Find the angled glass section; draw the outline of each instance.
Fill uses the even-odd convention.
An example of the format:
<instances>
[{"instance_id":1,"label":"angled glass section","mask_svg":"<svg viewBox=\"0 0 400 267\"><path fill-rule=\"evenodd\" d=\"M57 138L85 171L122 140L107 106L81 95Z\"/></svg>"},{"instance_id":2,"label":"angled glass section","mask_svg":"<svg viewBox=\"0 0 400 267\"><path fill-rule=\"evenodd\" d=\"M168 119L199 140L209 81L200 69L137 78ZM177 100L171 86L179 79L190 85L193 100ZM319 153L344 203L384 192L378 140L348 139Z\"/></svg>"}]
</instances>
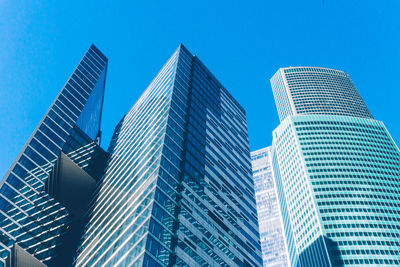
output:
<instances>
[{"instance_id":1,"label":"angled glass section","mask_svg":"<svg viewBox=\"0 0 400 267\"><path fill-rule=\"evenodd\" d=\"M91 139L95 140L96 138L100 138L100 134L101 118L104 95L107 68L105 67L102 71L94 87L90 96L87 100L86 104L81 113L77 121L77 126L85 132Z\"/></svg>"}]
</instances>

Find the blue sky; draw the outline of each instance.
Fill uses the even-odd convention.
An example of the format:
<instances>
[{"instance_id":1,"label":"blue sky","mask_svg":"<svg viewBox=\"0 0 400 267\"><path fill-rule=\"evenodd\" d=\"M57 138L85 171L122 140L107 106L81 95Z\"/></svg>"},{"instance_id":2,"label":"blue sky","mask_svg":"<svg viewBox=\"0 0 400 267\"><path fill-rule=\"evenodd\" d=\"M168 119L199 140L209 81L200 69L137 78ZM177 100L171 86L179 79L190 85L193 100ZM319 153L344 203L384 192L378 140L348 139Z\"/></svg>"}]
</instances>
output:
<instances>
[{"instance_id":1,"label":"blue sky","mask_svg":"<svg viewBox=\"0 0 400 267\"><path fill-rule=\"evenodd\" d=\"M279 67L312 65L340 69L349 74L375 118L384 122L396 142L400 143L399 106L400 89L396 81L400 76L400 2L396 0L374 1L339 0L267 1L168 1L34 1L0 0L0 176L3 176L91 43L95 44L109 57L109 62L102 124L103 136L102 146L106 147L116 124L133 104L180 42L200 58L246 110L251 150L261 148L271 143L271 132L279 124L269 80Z\"/></svg>"}]
</instances>

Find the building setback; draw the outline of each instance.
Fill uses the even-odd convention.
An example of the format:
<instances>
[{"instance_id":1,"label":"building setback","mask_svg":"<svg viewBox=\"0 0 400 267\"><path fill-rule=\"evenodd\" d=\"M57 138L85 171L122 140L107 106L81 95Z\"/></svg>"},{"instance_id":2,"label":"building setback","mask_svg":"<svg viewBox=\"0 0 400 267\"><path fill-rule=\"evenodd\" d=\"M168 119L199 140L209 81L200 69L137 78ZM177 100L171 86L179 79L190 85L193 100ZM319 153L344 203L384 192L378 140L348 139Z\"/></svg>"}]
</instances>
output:
<instances>
[{"instance_id":1,"label":"building setback","mask_svg":"<svg viewBox=\"0 0 400 267\"><path fill-rule=\"evenodd\" d=\"M251 152L252 166L256 200L260 234L260 238L263 262L263 266L271 266L278 267L289 266L287 245L284 238L283 227L274 177L273 176L271 152L271 147L268 147Z\"/></svg>"},{"instance_id":2,"label":"building setback","mask_svg":"<svg viewBox=\"0 0 400 267\"><path fill-rule=\"evenodd\" d=\"M281 124L273 131L273 146L272 150L273 166L284 224L286 240L289 245L290 259L292 266L400 266L400 191L398 185L400 181L400 151L382 122L373 119L347 74L339 71L322 68L307 67L279 69L271 80Z\"/></svg>"}]
</instances>

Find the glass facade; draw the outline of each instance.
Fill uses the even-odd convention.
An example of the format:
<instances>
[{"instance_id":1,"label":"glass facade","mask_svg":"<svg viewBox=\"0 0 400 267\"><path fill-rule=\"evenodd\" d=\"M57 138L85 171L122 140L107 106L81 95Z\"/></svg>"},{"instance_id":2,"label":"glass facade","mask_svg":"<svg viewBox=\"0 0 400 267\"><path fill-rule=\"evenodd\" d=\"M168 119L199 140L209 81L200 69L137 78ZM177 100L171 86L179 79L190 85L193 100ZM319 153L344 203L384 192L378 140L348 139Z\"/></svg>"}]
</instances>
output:
<instances>
[{"instance_id":1,"label":"glass facade","mask_svg":"<svg viewBox=\"0 0 400 267\"><path fill-rule=\"evenodd\" d=\"M245 113L243 109L201 62L181 44L141 96L116 127L109 149L110 158L100 185L97 199L93 202L92 213L74 263L79 266L262 266L258 226Z\"/></svg>"},{"instance_id":2,"label":"glass facade","mask_svg":"<svg viewBox=\"0 0 400 267\"><path fill-rule=\"evenodd\" d=\"M298 115L287 114L273 133L273 167L285 230L285 236L289 247L290 261L293 266L400 266L400 205L398 185L400 181L400 151L382 122L373 119L361 101L351 101L341 108L343 112L338 112L340 106L333 102L331 110L314 112L322 115L315 115L312 107L308 111L293 113ZM318 84L317 76L307 76L305 84ZM330 79L337 79L332 77L323 82L330 91L330 85L336 82ZM346 96L348 88L345 83L338 90L342 89ZM276 101L284 106L285 101L281 99ZM355 112L346 115L351 109ZM305 93L310 88L305 86ZM315 105L318 110L322 105ZM309 68L313 71L320 68Z\"/></svg>"},{"instance_id":3,"label":"glass facade","mask_svg":"<svg viewBox=\"0 0 400 267\"><path fill-rule=\"evenodd\" d=\"M275 180L273 176L271 152L271 147L267 147L256 151L251 152L252 166L258 217L259 225L261 246L262 250L263 266L289 266L288 261L288 251L284 236L282 220L279 206L278 195L276 189Z\"/></svg>"},{"instance_id":4,"label":"glass facade","mask_svg":"<svg viewBox=\"0 0 400 267\"><path fill-rule=\"evenodd\" d=\"M67 209L46 193L44 187L55 162L61 151L74 157L73 153L79 153L80 149L88 149L84 157L75 157L76 161L83 168L91 168L90 157L97 149L101 150L93 139L98 136L105 81L107 59L93 44L86 53L41 121L1 182L0 195L0 264L4 263L14 243L18 243L18 245L45 264L52 265L61 254L62 238L68 233L68 229L72 219ZM81 129L77 126L80 116L90 116L94 120L79 123L79 127L88 124Z\"/></svg>"},{"instance_id":5,"label":"glass facade","mask_svg":"<svg viewBox=\"0 0 400 267\"><path fill-rule=\"evenodd\" d=\"M312 114L339 115L369 118L373 118L350 78L345 72L337 70L317 67L291 67L279 69L271 79L271 84L280 120L283 121L288 115Z\"/></svg>"}]
</instances>

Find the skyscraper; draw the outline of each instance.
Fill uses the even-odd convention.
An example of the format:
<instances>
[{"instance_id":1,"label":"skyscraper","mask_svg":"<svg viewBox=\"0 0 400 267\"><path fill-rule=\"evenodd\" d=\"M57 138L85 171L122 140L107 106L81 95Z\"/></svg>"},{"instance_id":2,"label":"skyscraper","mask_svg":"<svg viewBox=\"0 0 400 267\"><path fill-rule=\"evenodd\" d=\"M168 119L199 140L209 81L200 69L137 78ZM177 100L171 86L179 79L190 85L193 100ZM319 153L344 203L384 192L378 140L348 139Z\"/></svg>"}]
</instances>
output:
<instances>
[{"instance_id":1,"label":"skyscraper","mask_svg":"<svg viewBox=\"0 0 400 267\"><path fill-rule=\"evenodd\" d=\"M374 120L348 76L344 72L322 68L307 67L281 69L270 79L281 123L273 133L273 165L285 228L285 233L290 252L290 261L293 266L363 266L400 265L400 192L398 186L400 179L400 151L382 122Z\"/></svg>"},{"instance_id":2,"label":"skyscraper","mask_svg":"<svg viewBox=\"0 0 400 267\"><path fill-rule=\"evenodd\" d=\"M96 167L98 157L104 162L106 155L98 145L100 134L100 123L107 67L107 59L93 44L81 60L63 88L56 98L12 165L1 182L0 195L0 263L4 264L8 258L7 265L16 260L16 255L10 255L11 251L23 256L32 255L43 263L53 265L70 257L73 252L73 242L77 242L71 237L76 235L83 222L74 210L63 205L75 204L69 202L68 193L59 185L68 186L59 174L67 175L64 171L66 164L70 166L69 170L81 169L90 174L89 179L98 178L101 174L101 168ZM60 166L59 173L53 167L58 162ZM79 193L69 192L70 196L73 193L79 198Z\"/></svg>"},{"instance_id":3,"label":"skyscraper","mask_svg":"<svg viewBox=\"0 0 400 267\"><path fill-rule=\"evenodd\" d=\"M289 266L288 257L288 252L284 237L283 228L276 187L273 175L271 156L271 147L267 147L256 151L251 152L252 166L256 200L260 234L261 248L262 250L263 266Z\"/></svg>"},{"instance_id":4,"label":"skyscraper","mask_svg":"<svg viewBox=\"0 0 400 267\"><path fill-rule=\"evenodd\" d=\"M245 113L243 109L205 66L181 44L116 128L109 148L110 158L84 236L75 261L75 266L171 266L258 266L262 265L253 181L251 175L251 166Z\"/></svg>"}]
</instances>

